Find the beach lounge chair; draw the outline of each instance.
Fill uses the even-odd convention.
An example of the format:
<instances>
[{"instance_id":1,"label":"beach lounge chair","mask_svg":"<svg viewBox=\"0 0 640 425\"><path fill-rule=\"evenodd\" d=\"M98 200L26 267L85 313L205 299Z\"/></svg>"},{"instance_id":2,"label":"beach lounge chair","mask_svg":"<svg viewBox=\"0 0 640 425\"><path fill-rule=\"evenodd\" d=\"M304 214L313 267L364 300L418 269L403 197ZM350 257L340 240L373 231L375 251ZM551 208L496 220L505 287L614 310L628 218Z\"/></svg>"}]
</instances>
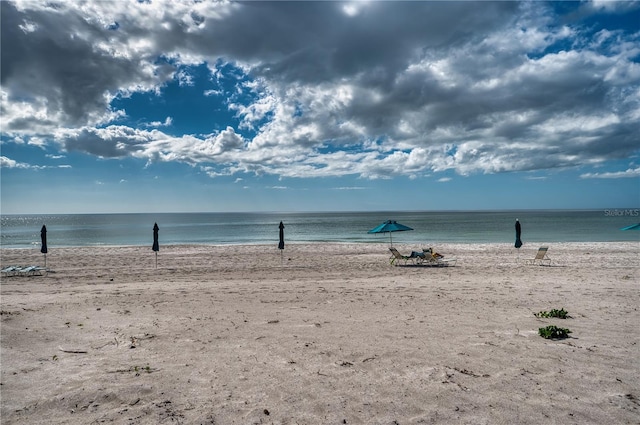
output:
<instances>
[{"instance_id":1,"label":"beach lounge chair","mask_svg":"<svg viewBox=\"0 0 640 425\"><path fill-rule=\"evenodd\" d=\"M39 266L29 266L21 268L18 272L19 274L23 276L33 276L37 275L41 276L42 275L42 271L46 270L45 269Z\"/></svg>"},{"instance_id":2,"label":"beach lounge chair","mask_svg":"<svg viewBox=\"0 0 640 425\"><path fill-rule=\"evenodd\" d=\"M403 255L395 248L391 247L389 248L391 252L390 263L392 265L398 265L401 260L405 266L408 261L415 263L416 258L419 258L418 253L414 252L409 256Z\"/></svg>"},{"instance_id":3,"label":"beach lounge chair","mask_svg":"<svg viewBox=\"0 0 640 425\"><path fill-rule=\"evenodd\" d=\"M425 256L424 265L439 266L443 267L450 266L454 266L457 261L457 258L447 258L445 259L443 255L436 252L432 248L422 249Z\"/></svg>"},{"instance_id":4,"label":"beach lounge chair","mask_svg":"<svg viewBox=\"0 0 640 425\"><path fill-rule=\"evenodd\" d=\"M551 260L547 255L548 247L540 247L535 257L535 258L529 260L525 260L525 263L528 264L535 265L533 264L544 265L546 262L546 265L551 265Z\"/></svg>"},{"instance_id":5,"label":"beach lounge chair","mask_svg":"<svg viewBox=\"0 0 640 425\"><path fill-rule=\"evenodd\" d=\"M18 266L7 266L1 270L2 275L6 277L13 276L18 273L21 268Z\"/></svg>"},{"instance_id":6,"label":"beach lounge chair","mask_svg":"<svg viewBox=\"0 0 640 425\"><path fill-rule=\"evenodd\" d=\"M38 266L8 266L1 270L3 277L18 276L33 276L37 275L42 276L44 271L45 273L48 269Z\"/></svg>"}]
</instances>

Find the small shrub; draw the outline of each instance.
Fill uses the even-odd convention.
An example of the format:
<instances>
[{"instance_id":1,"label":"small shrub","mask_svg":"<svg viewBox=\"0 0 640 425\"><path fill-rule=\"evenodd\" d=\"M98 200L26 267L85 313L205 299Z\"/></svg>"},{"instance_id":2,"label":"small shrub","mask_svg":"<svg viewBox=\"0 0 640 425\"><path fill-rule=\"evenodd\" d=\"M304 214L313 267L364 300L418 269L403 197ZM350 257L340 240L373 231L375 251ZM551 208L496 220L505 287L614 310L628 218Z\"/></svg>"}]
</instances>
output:
<instances>
[{"instance_id":1,"label":"small shrub","mask_svg":"<svg viewBox=\"0 0 640 425\"><path fill-rule=\"evenodd\" d=\"M561 310L553 309L550 311L541 311L538 313L533 314L537 317L542 318L556 318L565 319L569 317L568 312L563 308L559 309Z\"/></svg>"},{"instance_id":2,"label":"small shrub","mask_svg":"<svg viewBox=\"0 0 640 425\"><path fill-rule=\"evenodd\" d=\"M560 328L554 325L550 325L546 327L539 328L539 335L546 339L560 339L567 338L571 331L565 328Z\"/></svg>"}]
</instances>

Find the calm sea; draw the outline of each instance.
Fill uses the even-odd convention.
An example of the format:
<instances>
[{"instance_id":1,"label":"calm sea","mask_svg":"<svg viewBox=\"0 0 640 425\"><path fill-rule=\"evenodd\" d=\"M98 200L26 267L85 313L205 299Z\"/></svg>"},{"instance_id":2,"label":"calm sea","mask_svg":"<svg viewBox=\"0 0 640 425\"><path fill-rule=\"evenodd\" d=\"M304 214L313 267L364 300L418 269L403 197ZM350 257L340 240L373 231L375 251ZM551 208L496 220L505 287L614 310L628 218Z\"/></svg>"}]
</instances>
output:
<instances>
[{"instance_id":1,"label":"calm sea","mask_svg":"<svg viewBox=\"0 0 640 425\"><path fill-rule=\"evenodd\" d=\"M278 244L278 222L283 221L285 225L285 241L290 242L337 242L376 243L389 241L389 234L367 234L369 230L386 220L390 219L411 227L413 231L392 233L393 242L426 244L439 242L474 243L512 243L514 239L514 224L517 217L522 225L522 241L526 243L625 241L640 241L640 230L622 231L622 227L640 222L640 209L574 211L420 212L351 212L329 213L200 213L25 215L2 215L0 232L2 248L32 248L40 246L40 230L43 224L47 227L48 247L131 245L136 246L152 245L152 230L154 223L158 222L160 246L171 244Z\"/></svg>"}]
</instances>

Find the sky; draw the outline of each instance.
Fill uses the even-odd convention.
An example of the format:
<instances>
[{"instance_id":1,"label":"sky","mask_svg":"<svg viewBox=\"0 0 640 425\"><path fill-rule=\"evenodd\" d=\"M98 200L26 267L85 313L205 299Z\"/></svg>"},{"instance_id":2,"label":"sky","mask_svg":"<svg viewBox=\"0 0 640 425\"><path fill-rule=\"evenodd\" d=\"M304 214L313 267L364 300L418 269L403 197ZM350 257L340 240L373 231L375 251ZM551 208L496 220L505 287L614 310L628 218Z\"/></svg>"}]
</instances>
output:
<instances>
[{"instance_id":1,"label":"sky","mask_svg":"<svg viewBox=\"0 0 640 425\"><path fill-rule=\"evenodd\" d=\"M41 1L0 1L0 186L1 214L156 212L214 212L579 209L639 208L640 204L640 2L395 1L263 1L239 2L195 0Z\"/></svg>"}]
</instances>

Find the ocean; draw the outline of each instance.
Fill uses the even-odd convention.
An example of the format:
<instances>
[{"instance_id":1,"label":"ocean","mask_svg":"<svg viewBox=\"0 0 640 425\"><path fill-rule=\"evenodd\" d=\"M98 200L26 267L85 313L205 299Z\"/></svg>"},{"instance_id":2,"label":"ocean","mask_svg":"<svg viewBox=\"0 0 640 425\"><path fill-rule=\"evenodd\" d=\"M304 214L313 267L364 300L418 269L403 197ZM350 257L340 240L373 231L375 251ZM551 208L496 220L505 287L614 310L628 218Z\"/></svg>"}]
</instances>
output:
<instances>
[{"instance_id":1,"label":"ocean","mask_svg":"<svg viewBox=\"0 0 640 425\"><path fill-rule=\"evenodd\" d=\"M160 245L191 244L219 245L256 244L278 244L280 220L285 224L285 242L290 243L312 242L365 243L389 242L389 234L367 234L369 230L387 220L394 220L415 230L392 233L393 242L429 245L446 242L459 243L513 243L515 238L515 220L519 219L522 226L522 241L526 243L636 241L640 242L640 230L624 231L620 228L640 222L640 209L612 209L604 210L476 211L372 212L272 213L164 213L108 214L26 215L1 215L0 248L34 248L40 246L40 228L46 224L48 247L121 246L151 246L153 239L153 224L158 223Z\"/></svg>"}]
</instances>

